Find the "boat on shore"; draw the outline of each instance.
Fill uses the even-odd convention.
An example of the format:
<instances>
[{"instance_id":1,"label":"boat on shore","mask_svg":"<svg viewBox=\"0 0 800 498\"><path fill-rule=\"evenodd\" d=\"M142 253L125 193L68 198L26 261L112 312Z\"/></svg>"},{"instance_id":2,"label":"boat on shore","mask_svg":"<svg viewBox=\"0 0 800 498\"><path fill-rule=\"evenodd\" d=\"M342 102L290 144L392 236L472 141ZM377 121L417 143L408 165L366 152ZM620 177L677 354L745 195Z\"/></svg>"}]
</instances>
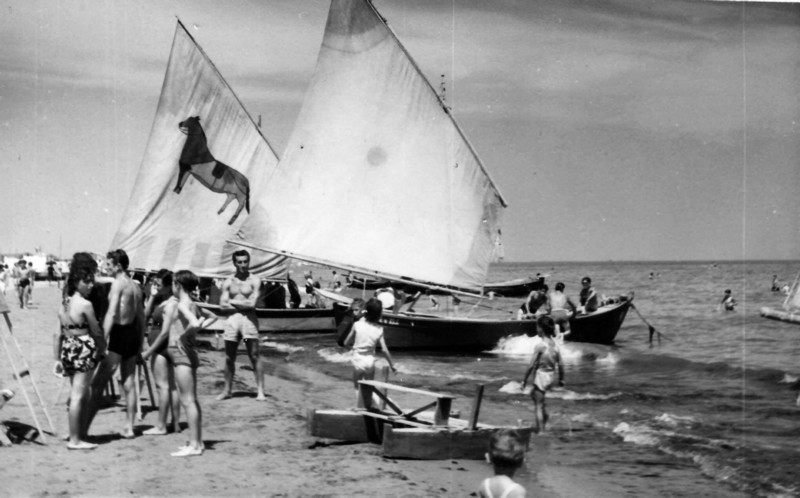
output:
<instances>
[{"instance_id":1,"label":"boat on shore","mask_svg":"<svg viewBox=\"0 0 800 498\"><path fill-rule=\"evenodd\" d=\"M542 279L537 279L533 277L526 277L500 282L484 284L481 290L483 294L489 294L490 292L499 297L525 297L533 290L542 288ZM388 279L363 277L352 275L348 279L348 287L360 290L375 290L387 287L392 287L411 293L418 291L425 291L426 287L418 286L411 283L395 282ZM446 290L434 289L429 292L435 294L449 294ZM472 289L456 289L463 291L469 291Z\"/></svg>"},{"instance_id":2,"label":"boat on shore","mask_svg":"<svg viewBox=\"0 0 800 498\"><path fill-rule=\"evenodd\" d=\"M271 333L333 333L336 327L334 316L334 310L330 308L286 308L282 309L262 308L256 308L255 312L258 320L258 332ZM233 309L223 309L218 305L203 303L198 303L199 306L222 318L226 318L237 311ZM224 329L224 321L219 320L207 328L210 332Z\"/></svg>"},{"instance_id":3,"label":"boat on shore","mask_svg":"<svg viewBox=\"0 0 800 498\"><path fill-rule=\"evenodd\" d=\"M479 352L493 349L501 339L511 336L527 335L532 336L537 333L536 320L532 319L519 320L504 318L493 319L450 316L391 310L384 312L380 320L384 333L384 338L388 348L408 350L440 350L466 352ZM566 341L609 345L613 344L633 301L633 293L609 299L594 312L581 314L571 320L571 332L564 337ZM345 318L349 304L348 298L342 297L332 304L337 327Z\"/></svg>"}]
</instances>

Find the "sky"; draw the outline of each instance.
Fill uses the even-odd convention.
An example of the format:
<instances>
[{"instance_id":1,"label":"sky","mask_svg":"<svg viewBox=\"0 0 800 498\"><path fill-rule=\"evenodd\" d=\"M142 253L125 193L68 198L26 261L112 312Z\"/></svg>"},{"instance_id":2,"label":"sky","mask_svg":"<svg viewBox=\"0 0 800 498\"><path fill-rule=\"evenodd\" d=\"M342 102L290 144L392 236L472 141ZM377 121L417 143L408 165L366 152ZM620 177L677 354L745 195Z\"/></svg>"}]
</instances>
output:
<instances>
[{"instance_id":1,"label":"sky","mask_svg":"<svg viewBox=\"0 0 800 498\"><path fill-rule=\"evenodd\" d=\"M800 259L800 6L791 4L657 0L613 0L594 2L574 0L374 0L374 4L436 88L444 81L446 101L510 207L504 213L503 244L507 261L574 261ZM127 202L150 133L178 16L211 59L253 117L261 116L263 133L281 156L315 67L329 6L326 0L217 1L201 0L146 1L14 0L0 4L0 253L41 250L68 258L75 251L107 252Z\"/></svg>"}]
</instances>

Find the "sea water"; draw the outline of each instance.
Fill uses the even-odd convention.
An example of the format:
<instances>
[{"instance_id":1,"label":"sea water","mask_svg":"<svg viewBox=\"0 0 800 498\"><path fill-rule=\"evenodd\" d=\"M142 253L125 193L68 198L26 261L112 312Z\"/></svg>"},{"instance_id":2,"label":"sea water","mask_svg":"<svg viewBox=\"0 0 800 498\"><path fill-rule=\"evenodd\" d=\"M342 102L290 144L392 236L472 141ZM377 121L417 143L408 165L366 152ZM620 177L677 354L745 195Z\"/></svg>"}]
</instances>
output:
<instances>
[{"instance_id":1,"label":"sea water","mask_svg":"<svg viewBox=\"0 0 800 498\"><path fill-rule=\"evenodd\" d=\"M576 462L575 475L611 474L620 480L620 493L642 496L800 496L800 409L794 404L800 387L800 326L760 318L761 306L780 307L785 295L771 291L773 274L790 283L800 268L800 262L761 262L509 263L492 266L489 282L543 274L551 288L559 281L566 283L566 292L576 303L582 277L590 276L599 295L612 296L634 292L635 310L631 308L613 346L567 343L562 346L566 386L548 393L550 451L571 444L585 455L598 455L594 463ZM390 380L409 386L471 397L477 384L484 384L484 406L491 406L502 423L517 420L529 425L534 418L530 398L520 391L520 382L531 357L534 338L514 337L502 340L492 349L475 355L392 351L400 372ZM290 359L350 381L349 351L336 346L331 334L269 338ZM475 307L462 300L458 314L511 315L522 302L522 298L486 301ZM734 311L719 310L724 289L730 289L738 304ZM700 476L698 481L664 482L694 475ZM646 321L658 332L650 342ZM441 304L452 309L450 299L442 296ZM424 312L429 304L421 301L416 310Z\"/></svg>"}]
</instances>

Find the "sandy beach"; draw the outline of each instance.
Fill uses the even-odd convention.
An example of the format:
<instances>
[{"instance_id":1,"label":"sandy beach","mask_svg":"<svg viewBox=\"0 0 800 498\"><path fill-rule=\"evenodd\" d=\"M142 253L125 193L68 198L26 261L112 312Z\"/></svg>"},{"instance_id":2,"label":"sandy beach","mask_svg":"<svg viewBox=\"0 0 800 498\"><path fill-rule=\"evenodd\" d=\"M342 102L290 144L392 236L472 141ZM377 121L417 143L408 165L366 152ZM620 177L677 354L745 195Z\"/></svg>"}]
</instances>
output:
<instances>
[{"instance_id":1,"label":"sandy beach","mask_svg":"<svg viewBox=\"0 0 800 498\"><path fill-rule=\"evenodd\" d=\"M147 495L152 496L252 496L470 496L492 469L481 461L415 461L383 459L379 446L368 444L344 444L313 438L306 433L307 408L346 407L353 394L349 384L283 361L269 362L266 382L268 401L256 403L254 380L245 355L239 355L234 398L221 402L213 400L223 383L223 353L211 350L202 353L198 387L203 416L203 435L207 449L203 456L179 460L169 454L186 441L186 424L182 421L183 433L123 439L116 434L123 422L122 404L101 410L89 432L101 446L90 452L72 452L59 438L46 434L46 444L24 442L0 449L5 463L0 469L1 495L10 496L78 495L85 496ZM14 332L59 435L67 432L67 420L64 405L67 391L66 386L55 403L62 380L52 374L52 337L61 290L37 281L30 310L15 309L11 291L8 295ZM0 421L35 424L3 352L2 384L18 393L0 412ZM156 416L143 392L144 417L137 427L137 433L152 426ZM529 489L530 496L566 496L566 486ZM47 421L37 403L29 380L24 384L37 409L37 417L47 433ZM16 347L8 341L10 349L16 354Z\"/></svg>"}]
</instances>

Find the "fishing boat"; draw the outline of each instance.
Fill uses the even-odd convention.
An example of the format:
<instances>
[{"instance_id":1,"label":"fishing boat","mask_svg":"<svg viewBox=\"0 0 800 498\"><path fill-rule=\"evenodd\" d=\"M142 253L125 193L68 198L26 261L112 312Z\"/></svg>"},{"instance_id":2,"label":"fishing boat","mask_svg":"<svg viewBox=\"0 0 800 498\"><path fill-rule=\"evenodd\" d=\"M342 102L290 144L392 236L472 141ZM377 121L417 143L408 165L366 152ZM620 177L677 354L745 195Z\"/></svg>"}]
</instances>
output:
<instances>
[{"instance_id":1,"label":"fishing boat","mask_svg":"<svg viewBox=\"0 0 800 498\"><path fill-rule=\"evenodd\" d=\"M613 344L621 326L633 302L633 292L628 295L605 300L599 308L594 312L577 315L570 323L571 332L564 336L565 341L601 344Z\"/></svg>"},{"instance_id":2,"label":"fishing boat","mask_svg":"<svg viewBox=\"0 0 800 498\"><path fill-rule=\"evenodd\" d=\"M279 163L277 155L214 64L181 23L177 21L172 47L153 126L131 195L111 247L125 249L133 266L151 272L164 268L172 270L189 269L200 277L224 278L233 275L232 254L241 248L227 242L251 214L251 198L269 199L274 189L267 179ZM333 329L333 310L295 309L291 310L258 310L264 331ZM265 280L282 280L287 274L287 257L258 251L251 254L250 272ZM258 208L269 207L262 201Z\"/></svg>"},{"instance_id":3,"label":"fishing boat","mask_svg":"<svg viewBox=\"0 0 800 498\"><path fill-rule=\"evenodd\" d=\"M797 275L782 305L782 309L777 309L763 306L760 310L760 315L765 318L789 323L800 324L800 293L798 290L798 285L800 278L800 274Z\"/></svg>"},{"instance_id":4,"label":"fishing boat","mask_svg":"<svg viewBox=\"0 0 800 498\"><path fill-rule=\"evenodd\" d=\"M284 155L269 181L280 186L267 202L277 202L285 208L279 217L262 208L251 214L231 243L393 282L397 286L405 285L483 298L489 264L497 259L502 215L507 203L451 112L370 0L332 0L317 65ZM383 319L385 338L394 347L419 349L482 350L492 347L501 337L535 332L535 321L517 320L506 311L495 318L409 314L386 312Z\"/></svg>"},{"instance_id":5,"label":"fishing boat","mask_svg":"<svg viewBox=\"0 0 800 498\"><path fill-rule=\"evenodd\" d=\"M489 294L490 292L499 297L526 297L532 290L541 288L541 280L531 277L526 277L507 281L486 284L482 286L481 291L484 294ZM349 278L348 286L355 289L373 290L393 286L408 292L415 292L419 290L426 290L418 285L407 283L394 283L390 280L386 279L376 279L351 275ZM435 290L434 293L439 294L447 294L447 290ZM467 292L471 289L458 289Z\"/></svg>"}]
</instances>

